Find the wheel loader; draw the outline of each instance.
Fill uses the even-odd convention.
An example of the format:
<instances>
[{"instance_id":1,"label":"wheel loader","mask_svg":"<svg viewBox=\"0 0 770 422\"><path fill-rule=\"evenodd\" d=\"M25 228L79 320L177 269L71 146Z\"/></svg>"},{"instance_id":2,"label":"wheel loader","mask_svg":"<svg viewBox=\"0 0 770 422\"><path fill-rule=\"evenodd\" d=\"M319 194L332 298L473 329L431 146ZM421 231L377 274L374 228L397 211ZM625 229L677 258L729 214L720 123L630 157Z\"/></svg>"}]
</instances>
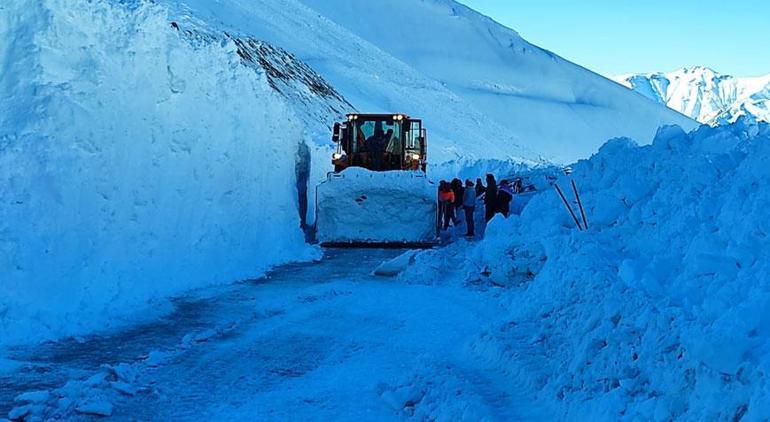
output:
<instances>
[{"instance_id":1,"label":"wheel loader","mask_svg":"<svg viewBox=\"0 0 770 422\"><path fill-rule=\"evenodd\" d=\"M369 114L349 113L345 121L334 124L332 139L337 147L331 158L334 169L316 189L316 237L322 246L353 247L378 246L408 247L433 245L437 238L437 188L427 179L427 132L421 120L402 114Z\"/></svg>"}]
</instances>

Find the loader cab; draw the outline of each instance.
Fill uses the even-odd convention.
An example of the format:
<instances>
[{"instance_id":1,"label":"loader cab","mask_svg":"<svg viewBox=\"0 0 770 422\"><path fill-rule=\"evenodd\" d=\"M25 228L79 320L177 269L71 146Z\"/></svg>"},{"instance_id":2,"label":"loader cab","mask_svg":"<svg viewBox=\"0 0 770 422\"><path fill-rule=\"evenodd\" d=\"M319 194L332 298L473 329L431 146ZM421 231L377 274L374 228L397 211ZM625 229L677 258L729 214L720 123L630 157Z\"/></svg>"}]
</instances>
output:
<instances>
[{"instance_id":1,"label":"loader cab","mask_svg":"<svg viewBox=\"0 0 770 422\"><path fill-rule=\"evenodd\" d=\"M427 134L420 119L413 119L403 114L361 114L351 113L346 116L346 122L335 123L332 138L337 147L332 160L336 173L350 167L361 167L373 171L408 170L425 172L427 160Z\"/></svg>"}]
</instances>

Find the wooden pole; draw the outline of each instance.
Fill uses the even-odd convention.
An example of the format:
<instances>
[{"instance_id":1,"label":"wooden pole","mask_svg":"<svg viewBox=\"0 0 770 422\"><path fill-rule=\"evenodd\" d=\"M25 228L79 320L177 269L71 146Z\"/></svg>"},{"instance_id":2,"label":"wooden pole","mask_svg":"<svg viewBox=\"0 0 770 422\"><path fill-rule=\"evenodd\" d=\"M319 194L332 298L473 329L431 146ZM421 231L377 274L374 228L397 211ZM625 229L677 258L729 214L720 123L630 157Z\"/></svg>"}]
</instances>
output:
<instances>
[{"instance_id":1,"label":"wooden pole","mask_svg":"<svg viewBox=\"0 0 770 422\"><path fill-rule=\"evenodd\" d=\"M563 202L567 208L575 223L578 229L582 231L583 229L578 219L569 203L563 193L558 184L554 184L554 186L560 197Z\"/></svg>"},{"instance_id":2,"label":"wooden pole","mask_svg":"<svg viewBox=\"0 0 770 422\"><path fill-rule=\"evenodd\" d=\"M588 230L588 224L586 216L582 202L577 189L576 184L574 180L571 180L572 187L580 210L583 222L583 227Z\"/></svg>"}]
</instances>

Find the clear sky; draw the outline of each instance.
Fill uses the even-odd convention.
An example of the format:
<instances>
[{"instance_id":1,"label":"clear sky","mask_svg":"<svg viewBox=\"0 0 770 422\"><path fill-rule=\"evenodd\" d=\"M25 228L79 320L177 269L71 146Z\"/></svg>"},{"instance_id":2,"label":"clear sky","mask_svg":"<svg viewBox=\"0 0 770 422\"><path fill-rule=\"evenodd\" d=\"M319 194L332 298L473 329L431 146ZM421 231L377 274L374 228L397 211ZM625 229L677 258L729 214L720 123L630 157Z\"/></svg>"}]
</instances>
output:
<instances>
[{"instance_id":1,"label":"clear sky","mask_svg":"<svg viewBox=\"0 0 770 422\"><path fill-rule=\"evenodd\" d=\"M756 76L770 74L770 0L669 0L647 0L641 1L619 0L458 0L463 3L514 29L530 42L604 75L671 70L685 66L704 65L720 72L741 76Z\"/></svg>"}]
</instances>

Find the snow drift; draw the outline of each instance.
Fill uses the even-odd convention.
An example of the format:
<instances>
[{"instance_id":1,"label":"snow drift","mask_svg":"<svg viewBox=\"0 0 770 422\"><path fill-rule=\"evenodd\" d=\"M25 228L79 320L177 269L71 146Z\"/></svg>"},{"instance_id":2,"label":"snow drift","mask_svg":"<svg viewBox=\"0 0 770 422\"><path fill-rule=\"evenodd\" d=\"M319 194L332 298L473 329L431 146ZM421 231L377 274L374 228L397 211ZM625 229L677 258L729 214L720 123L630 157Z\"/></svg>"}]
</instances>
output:
<instances>
[{"instance_id":1,"label":"snow drift","mask_svg":"<svg viewBox=\"0 0 770 422\"><path fill-rule=\"evenodd\" d=\"M149 3L60 0L33 2L13 0L0 7L0 265L0 343L31 341L108 327L123 317L150 312L158 303L148 301L197 286L258 276L271 265L307 257L296 209L295 156L303 135L282 98L275 94L265 76L243 66L233 41L193 44L170 26L165 10Z\"/></svg>"},{"instance_id":2,"label":"snow drift","mask_svg":"<svg viewBox=\"0 0 770 422\"><path fill-rule=\"evenodd\" d=\"M425 280L423 268L437 262L465 261L454 274L457 282L499 286L507 311L471 347L474 353L525 384L543 402L552 404L560 419L725 420L759 420L770 414L770 387L766 375L770 369L770 323L765 315L770 302L770 218L770 171L765 160L770 156L770 127L739 123L718 129L705 126L689 134L676 127L662 128L651 145L641 147L626 138L608 142L594 157L576 164L574 174L591 223L589 231L579 232L555 192L547 190L531 200L520 217L492 221L487 230L487 238L476 246L459 244L442 251L423 253L402 277ZM447 282L444 271L432 281Z\"/></svg>"}]
</instances>

